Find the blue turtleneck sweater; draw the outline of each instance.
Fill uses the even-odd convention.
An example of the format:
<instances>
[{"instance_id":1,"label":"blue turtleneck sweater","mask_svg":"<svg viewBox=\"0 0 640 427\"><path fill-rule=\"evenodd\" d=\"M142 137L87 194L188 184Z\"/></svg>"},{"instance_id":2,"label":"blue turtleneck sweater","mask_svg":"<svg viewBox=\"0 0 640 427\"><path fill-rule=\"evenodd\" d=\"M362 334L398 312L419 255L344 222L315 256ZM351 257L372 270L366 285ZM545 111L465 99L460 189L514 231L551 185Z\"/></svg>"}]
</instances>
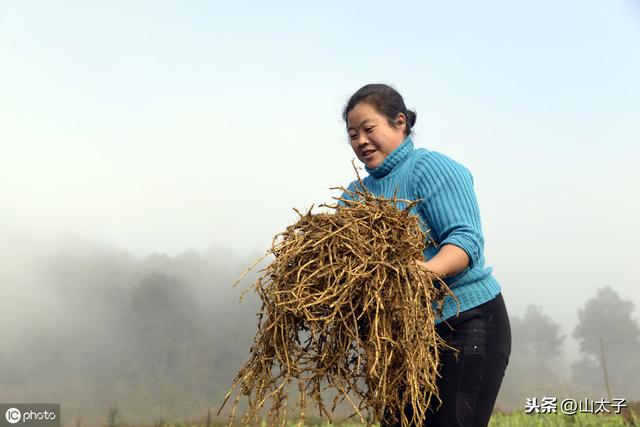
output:
<instances>
[{"instance_id":1,"label":"blue turtleneck sweater","mask_svg":"<svg viewBox=\"0 0 640 427\"><path fill-rule=\"evenodd\" d=\"M377 196L392 198L397 187L397 199L413 200L422 199L420 203L413 207L411 212L419 216L425 233L430 229L427 239L434 241L423 252L426 260L431 259L444 244L452 244L464 250L468 255L470 262L469 266L456 275L446 278L445 281L459 299L461 312L477 306L491 300L501 291L501 287L492 275L492 267L486 267L483 252L484 241L482 233L479 210L473 187L473 179L467 168L441 153L421 148L414 149L412 138L408 137L377 167L373 169L364 166L369 175L362 180L367 190ZM441 318L436 319L437 324L457 313L457 305L451 297L446 297ZM354 180L348 187L352 192L359 183ZM398 207L403 208L405 203L399 202ZM341 197L349 199L345 192Z\"/></svg>"}]
</instances>

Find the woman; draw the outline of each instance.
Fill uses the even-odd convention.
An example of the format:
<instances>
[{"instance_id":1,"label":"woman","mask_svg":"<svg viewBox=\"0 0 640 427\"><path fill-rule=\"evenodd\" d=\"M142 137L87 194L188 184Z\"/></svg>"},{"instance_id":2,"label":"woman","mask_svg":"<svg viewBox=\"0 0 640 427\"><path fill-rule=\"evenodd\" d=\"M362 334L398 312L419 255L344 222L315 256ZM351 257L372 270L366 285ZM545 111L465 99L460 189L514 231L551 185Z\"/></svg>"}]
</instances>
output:
<instances>
[{"instance_id":1,"label":"woman","mask_svg":"<svg viewBox=\"0 0 640 427\"><path fill-rule=\"evenodd\" d=\"M430 271L441 274L460 302L460 312L457 316L458 305L450 298L446 298L442 315L436 321L436 331L449 345L459 350L457 355L451 351L445 351L441 356L441 378L437 381L442 404L432 403L425 423L430 426L487 426L508 362L511 349L510 324L499 284L492 275L492 268L486 267L483 252L484 242L472 176L464 166L440 153L422 148L415 148L410 135L416 120L416 113L407 109L401 96L395 89L383 84L370 84L359 89L349 100L343 112L351 147L370 175L362 179L367 190L376 195L392 198L397 189L398 199L423 201L412 209L422 220L425 231L429 229L432 242L424 251L425 260L415 260L419 265ZM353 190L358 181L349 184L349 190ZM410 418L411 406L404 409Z\"/></svg>"}]
</instances>

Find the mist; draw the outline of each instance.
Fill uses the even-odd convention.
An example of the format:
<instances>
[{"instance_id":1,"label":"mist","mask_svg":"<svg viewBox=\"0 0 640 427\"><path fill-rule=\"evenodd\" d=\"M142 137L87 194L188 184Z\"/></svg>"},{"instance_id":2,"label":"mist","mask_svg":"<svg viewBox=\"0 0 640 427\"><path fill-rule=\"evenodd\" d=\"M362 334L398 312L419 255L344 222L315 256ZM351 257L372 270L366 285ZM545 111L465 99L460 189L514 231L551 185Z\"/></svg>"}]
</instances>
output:
<instances>
[{"instance_id":1,"label":"mist","mask_svg":"<svg viewBox=\"0 0 640 427\"><path fill-rule=\"evenodd\" d=\"M118 1L102 4L78 2L0 2L0 292L0 402L61 402L65 421L101 424L114 404L127 422L204 416L219 403L246 357L256 328L259 300L250 292L240 304L240 292L257 278L254 270L235 288L235 280L270 247L273 236L297 219L294 211L327 202L356 177L341 112L349 96L365 83L380 82L394 85L417 114L414 145L447 154L471 170L481 213L486 261L500 285L512 321L514 349L497 408L520 410L525 398L559 393L576 399L607 396L595 336L578 331L593 330L604 337L613 394L638 400L636 350L640 291L635 273L640 211L640 125L637 101L640 97L640 12L633 1L543 2L527 5L504 2L461 3L411 2L396 10L375 1L367 6L328 4L239 5L194 1L184 5ZM599 317L610 327L604 332L590 321ZM597 310L599 298L608 313L624 313L621 319Z\"/></svg>"},{"instance_id":2,"label":"mist","mask_svg":"<svg viewBox=\"0 0 640 427\"><path fill-rule=\"evenodd\" d=\"M261 305L256 294L250 290L240 302L240 293L252 284L268 258L254 268L236 286L236 281L262 254L256 251L242 255L220 246L203 251L191 250L175 256L157 253L141 257L103 243L66 235L34 236L5 230L0 252L5 262L0 279L3 286L1 323L6 326L0 346L0 401L11 402L57 401L62 403L65 424L105 425L107 412L117 407L118 417L131 423L149 423L159 420L203 418L208 411L217 412L239 369L249 356L249 349L257 329L257 314ZM510 310L513 339L512 355L496 407L505 411L521 409L525 398L552 394L558 397L607 396L598 356L576 351L577 342L572 336L576 324L563 324L548 315L548 307L541 301L521 313ZM640 390L627 380L640 374L640 364L632 362L640 347L637 321L634 329L627 319L614 319L614 328L606 330L611 384L616 395L631 399L640 399ZM604 315L588 318L610 328ZM599 306L616 299L610 294ZM624 362L613 360L620 354Z\"/></svg>"}]
</instances>

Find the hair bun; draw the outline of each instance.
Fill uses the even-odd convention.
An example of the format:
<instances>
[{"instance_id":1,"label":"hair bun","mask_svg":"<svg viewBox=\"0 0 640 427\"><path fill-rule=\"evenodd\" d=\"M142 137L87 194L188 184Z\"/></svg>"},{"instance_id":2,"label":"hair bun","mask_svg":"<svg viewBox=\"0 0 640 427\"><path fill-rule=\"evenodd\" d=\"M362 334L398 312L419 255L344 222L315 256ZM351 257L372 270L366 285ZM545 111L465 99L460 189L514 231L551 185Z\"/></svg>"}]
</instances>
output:
<instances>
[{"instance_id":1,"label":"hair bun","mask_svg":"<svg viewBox=\"0 0 640 427\"><path fill-rule=\"evenodd\" d=\"M413 128L414 124L415 125L417 117L417 113L416 112L411 110L407 110L407 123L409 128Z\"/></svg>"}]
</instances>

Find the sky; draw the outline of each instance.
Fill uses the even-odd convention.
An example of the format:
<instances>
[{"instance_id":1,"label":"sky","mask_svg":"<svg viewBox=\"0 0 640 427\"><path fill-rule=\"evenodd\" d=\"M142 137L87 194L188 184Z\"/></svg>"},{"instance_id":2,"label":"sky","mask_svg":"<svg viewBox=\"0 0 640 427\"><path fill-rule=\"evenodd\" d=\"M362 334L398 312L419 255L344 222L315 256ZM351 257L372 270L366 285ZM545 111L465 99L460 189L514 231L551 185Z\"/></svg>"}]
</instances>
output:
<instances>
[{"instance_id":1,"label":"sky","mask_svg":"<svg viewBox=\"0 0 640 427\"><path fill-rule=\"evenodd\" d=\"M143 256L154 253L172 255L221 245L242 254L269 248L273 235L295 221L294 207L301 209L327 202L356 177L341 111L350 95L367 82L392 84L417 113L414 139L416 146L442 152L468 167L473 175L482 217L487 264L493 267L511 313L521 313L528 304L535 304L564 326L574 324L578 308L605 284L639 305L640 289L635 271L640 237L636 221L640 214L640 119L640 3L630 0L594 1L409 1L395 4L379 1L328 2L0 1L0 231L6 254L26 235L36 240L74 236L93 240Z\"/></svg>"}]
</instances>

